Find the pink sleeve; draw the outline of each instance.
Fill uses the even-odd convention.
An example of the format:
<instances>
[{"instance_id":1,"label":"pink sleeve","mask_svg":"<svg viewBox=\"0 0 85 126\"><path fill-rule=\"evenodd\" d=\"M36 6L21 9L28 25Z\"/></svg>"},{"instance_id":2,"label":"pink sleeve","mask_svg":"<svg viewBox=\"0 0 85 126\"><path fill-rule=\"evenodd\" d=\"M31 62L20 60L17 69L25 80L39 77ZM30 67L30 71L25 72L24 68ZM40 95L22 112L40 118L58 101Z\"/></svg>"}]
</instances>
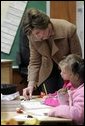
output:
<instances>
[{"instance_id":1,"label":"pink sleeve","mask_svg":"<svg viewBox=\"0 0 85 126\"><path fill-rule=\"evenodd\" d=\"M76 92L73 99L73 104L70 108L68 105L60 105L52 109L48 114L50 116L58 117L69 118L73 120L78 124L82 124L84 120L84 98L83 89L80 93L80 95L78 91L78 95Z\"/></svg>"},{"instance_id":2,"label":"pink sleeve","mask_svg":"<svg viewBox=\"0 0 85 126\"><path fill-rule=\"evenodd\" d=\"M54 96L58 95L57 94L57 91L53 93L49 93L48 95L49 97Z\"/></svg>"},{"instance_id":3,"label":"pink sleeve","mask_svg":"<svg viewBox=\"0 0 85 126\"><path fill-rule=\"evenodd\" d=\"M59 101L58 98L54 97L48 97L50 98L46 98L43 103L46 105L54 107L59 105Z\"/></svg>"},{"instance_id":4,"label":"pink sleeve","mask_svg":"<svg viewBox=\"0 0 85 126\"><path fill-rule=\"evenodd\" d=\"M56 107L51 110L48 114L50 116L58 117L71 118L70 112L68 111L70 111L69 106L65 105L60 105Z\"/></svg>"}]
</instances>

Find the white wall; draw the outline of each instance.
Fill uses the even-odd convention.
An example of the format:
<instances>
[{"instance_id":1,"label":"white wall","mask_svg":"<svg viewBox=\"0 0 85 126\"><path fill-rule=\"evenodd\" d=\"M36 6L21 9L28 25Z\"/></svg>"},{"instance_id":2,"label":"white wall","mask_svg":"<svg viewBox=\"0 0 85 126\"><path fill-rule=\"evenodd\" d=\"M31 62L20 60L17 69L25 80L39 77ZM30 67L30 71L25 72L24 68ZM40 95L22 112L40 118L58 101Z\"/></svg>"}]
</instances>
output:
<instances>
[{"instance_id":1,"label":"white wall","mask_svg":"<svg viewBox=\"0 0 85 126\"><path fill-rule=\"evenodd\" d=\"M50 1L46 1L46 13L50 18Z\"/></svg>"},{"instance_id":2,"label":"white wall","mask_svg":"<svg viewBox=\"0 0 85 126\"><path fill-rule=\"evenodd\" d=\"M76 10L77 14L76 12L76 18L77 30L81 44L83 57L84 59L84 1L77 1L76 4Z\"/></svg>"}]
</instances>

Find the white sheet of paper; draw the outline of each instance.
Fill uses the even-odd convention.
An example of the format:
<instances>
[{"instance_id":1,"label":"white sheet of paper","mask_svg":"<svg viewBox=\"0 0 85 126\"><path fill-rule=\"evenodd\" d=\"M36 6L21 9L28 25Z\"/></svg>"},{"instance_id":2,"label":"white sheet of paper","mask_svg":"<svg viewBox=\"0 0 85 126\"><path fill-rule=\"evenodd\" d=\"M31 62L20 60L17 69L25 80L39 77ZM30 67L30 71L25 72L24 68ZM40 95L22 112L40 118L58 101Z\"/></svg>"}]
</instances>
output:
<instances>
[{"instance_id":1,"label":"white sheet of paper","mask_svg":"<svg viewBox=\"0 0 85 126\"><path fill-rule=\"evenodd\" d=\"M19 25L23 14L27 3L27 1L2 1L1 4L1 51L5 53L9 54L11 50L15 37L16 33L17 33L18 27Z\"/></svg>"},{"instance_id":2,"label":"white sheet of paper","mask_svg":"<svg viewBox=\"0 0 85 126\"><path fill-rule=\"evenodd\" d=\"M30 100L26 101L21 101L22 108L23 106L24 108L29 110L32 109L38 109L47 108L51 108L49 106L45 105L40 101Z\"/></svg>"},{"instance_id":3,"label":"white sheet of paper","mask_svg":"<svg viewBox=\"0 0 85 126\"><path fill-rule=\"evenodd\" d=\"M46 115L45 114L49 112L53 107L46 105L45 106L42 102L42 100L41 100L31 99L33 100L21 101L21 105L23 109L24 107L25 115L27 113L32 115L34 117L40 120L43 119L44 119L48 116Z\"/></svg>"}]
</instances>

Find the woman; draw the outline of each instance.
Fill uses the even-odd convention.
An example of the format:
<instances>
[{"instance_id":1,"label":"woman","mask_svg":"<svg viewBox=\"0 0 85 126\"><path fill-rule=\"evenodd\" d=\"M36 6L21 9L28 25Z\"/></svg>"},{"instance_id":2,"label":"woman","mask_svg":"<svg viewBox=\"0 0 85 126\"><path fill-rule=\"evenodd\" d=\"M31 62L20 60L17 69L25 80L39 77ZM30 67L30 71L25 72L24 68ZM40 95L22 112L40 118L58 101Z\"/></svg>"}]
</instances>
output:
<instances>
[{"instance_id":1,"label":"woman","mask_svg":"<svg viewBox=\"0 0 85 126\"><path fill-rule=\"evenodd\" d=\"M23 29L27 36L29 40L30 54L30 60L28 68L28 87L24 89L23 90L23 96L27 99L32 97L32 94L34 87L39 87L40 91L43 90L43 83L45 84L47 91L47 93L51 93L55 92L56 88L57 90L60 89L62 87L63 81L60 75L60 72L58 68L58 63L63 57L68 55L69 54L73 53L77 54L81 56L81 48L80 43L78 37L76 33L76 27L68 21L56 19L50 19L47 15L40 11L36 9L29 9L31 10L27 10L26 14L24 16L23 25Z\"/></svg>"}]
</instances>

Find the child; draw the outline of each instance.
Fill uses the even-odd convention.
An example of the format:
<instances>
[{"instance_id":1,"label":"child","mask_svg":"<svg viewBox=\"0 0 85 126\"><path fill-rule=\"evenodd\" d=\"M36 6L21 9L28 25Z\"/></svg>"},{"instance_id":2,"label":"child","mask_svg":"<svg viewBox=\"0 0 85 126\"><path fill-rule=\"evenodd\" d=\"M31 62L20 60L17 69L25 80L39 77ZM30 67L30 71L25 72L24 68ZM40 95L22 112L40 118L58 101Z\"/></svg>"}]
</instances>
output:
<instances>
[{"instance_id":1,"label":"child","mask_svg":"<svg viewBox=\"0 0 85 126\"><path fill-rule=\"evenodd\" d=\"M47 96L43 97L43 101L42 99L43 104L44 104L54 107L59 105L60 103L58 98L58 94L60 93L57 93L61 91L61 93L63 89L63 92L64 92L70 89L70 90L74 89L73 85L72 85L70 81L69 83L70 73L72 72L68 71L68 70L66 66L69 64L66 62L69 62L70 64L70 60L72 63L73 59L75 61L81 62L83 60L78 56L77 56L74 54L70 54L66 59L62 60L59 64L61 71L61 75L63 79L65 82L63 86L63 88L56 92L52 94L48 94ZM67 97L67 95L68 94L64 93L62 94L67 94L65 95L63 95ZM64 97L63 99L65 100ZM67 59L67 61L65 60Z\"/></svg>"},{"instance_id":2,"label":"child","mask_svg":"<svg viewBox=\"0 0 85 126\"><path fill-rule=\"evenodd\" d=\"M67 80L68 78L70 84L75 88L73 89L70 88L68 91L69 100L68 98L68 104L64 102L64 104L61 103L63 99L63 98L60 99L61 101L59 106L57 106L51 110L48 114L48 116L58 117L69 118L73 120L76 124L83 124L84 122L84 60L78 57L77 55L72 54L68 56L67 55L66 59L65 59L60 62L61 74L63 78L67 77ZM60 96L57 97L60 98ZM62 67L61 65L62 63Z\"/></svg>"}]
</instances>

